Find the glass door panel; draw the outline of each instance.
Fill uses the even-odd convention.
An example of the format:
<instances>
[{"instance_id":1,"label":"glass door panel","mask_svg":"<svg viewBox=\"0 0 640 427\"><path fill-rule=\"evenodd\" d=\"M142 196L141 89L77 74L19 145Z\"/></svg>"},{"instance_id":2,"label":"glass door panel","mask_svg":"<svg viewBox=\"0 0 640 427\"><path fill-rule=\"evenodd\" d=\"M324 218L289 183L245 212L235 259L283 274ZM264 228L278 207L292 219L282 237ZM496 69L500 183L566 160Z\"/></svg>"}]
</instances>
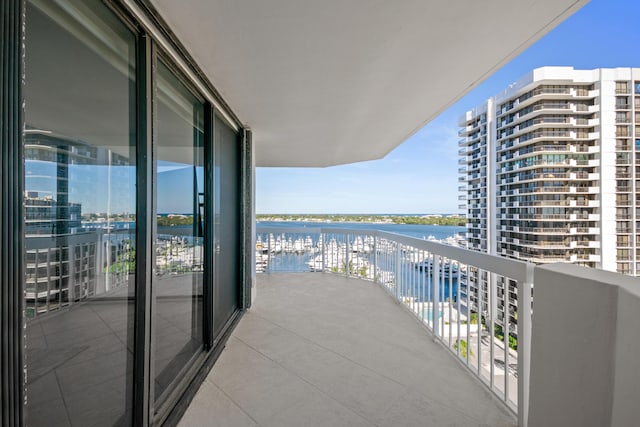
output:
<instances>
[{"instance_id":1,"label":"glass door panel","mask_svg":"<svg viewBox=\"0 0 640 427\"><path fill-rule=\"evenodd\" d=\"M32 426L100 425L131 425L135 283L136 160L135 155L135 36L102 2L94 0L30 0L26 2L25 79L25 131L24 135L25 223L26 424Z\"/></svg>"},{"instance_id":2,"label":"glass door panel","mask_svg":"<svg viewBox=\"0 0 640 427\"><path fill-rule=\"evenodd\" d=\"M154 140L155 166L154 178L155 208L156 214L154 226L155 258L155 269L152 281L154 301L152 324L153 336L153 363L155 375L154 391L156 408L161 405L170 384L180 377L203 348L203 284L204 262L204 199L206 195L204 187L204 104L190 92L162 62L158 61L156 76L156 124Z\"/></svg>"},{"instance_id":3,"label":"glass door panel","mask_svg":"<svg viewBox=\"0 0 640 427\"><path fill-rule=\"evenodd\" d=\"M240 236L240 146L237 133L222 119L216 114L214 127L215 131L215 177L214 181L216 192L215 214L216 232L216 274L214 320L214 336L219 336L228 321L238 308L239 291Z\"/></svg>"}]
</instances>

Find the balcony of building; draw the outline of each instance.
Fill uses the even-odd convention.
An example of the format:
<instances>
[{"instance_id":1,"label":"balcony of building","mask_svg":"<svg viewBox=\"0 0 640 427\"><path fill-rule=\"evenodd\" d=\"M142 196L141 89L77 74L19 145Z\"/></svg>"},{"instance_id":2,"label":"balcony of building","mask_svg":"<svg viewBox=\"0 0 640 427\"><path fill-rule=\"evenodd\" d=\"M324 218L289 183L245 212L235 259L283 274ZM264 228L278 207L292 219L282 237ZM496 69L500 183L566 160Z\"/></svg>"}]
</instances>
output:
<instances>
[{"instance_id":1,"label":"balcony of building","mask_svg":"<svg viewBox=\"0 0 640 427\"><path fill-rule=\"evenodd\" d=\"M290 229L258 229L256 264L264 273L258 274L256 303L244 316L183 418L181 426L201 425L215 419L218 425L524 425L624 425L640 418L632 390L640 379L637 332L640 323L632 313L640 304L636 278L567 264L541 266L467 250L451 245L372 230L314 228ZM510 316L504 317L504 306L510 306Z\"/></svg>"},{"instance_id":2,"label":"balcony of building","mask_svg":"<svg viewBox=\"0 0 640 427\"><path fill-rule=\"evenodd\" d=\"M182 419L181 426L210 425L211 420L217 420L216 425L255 426L371 426L476 425L516 426L516 417L453 357L441 343L430 336L421 322L377 284L366 280L328 273L282 273L259 275L257 285L258 299L236 328L220 358Z\"/></svg>"}]
</instances>

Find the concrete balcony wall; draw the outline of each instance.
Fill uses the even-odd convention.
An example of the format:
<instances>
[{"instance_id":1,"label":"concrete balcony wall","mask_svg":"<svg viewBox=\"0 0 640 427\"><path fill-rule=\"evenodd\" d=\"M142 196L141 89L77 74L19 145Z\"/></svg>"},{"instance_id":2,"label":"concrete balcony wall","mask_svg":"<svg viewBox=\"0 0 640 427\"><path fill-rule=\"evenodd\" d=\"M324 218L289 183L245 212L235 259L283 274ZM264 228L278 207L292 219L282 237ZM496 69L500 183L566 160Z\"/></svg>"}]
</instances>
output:
<instances>
[{"instance_id":1,"label":"concrete balcony wall","mask_svg":"<svg viewBox=\"0 0 640 427\"><path fill-rule=\"evenodd\" d=\"M640 341L636 338L640 323L637 313L640 302L640 290L636 279L628 276L566 264L537 267L535 271L535 300L532 327L529 426L626 426L637 425L640 418L640 407L637 403L637 386L640 382Z\"/></svg>"}]
</instances>

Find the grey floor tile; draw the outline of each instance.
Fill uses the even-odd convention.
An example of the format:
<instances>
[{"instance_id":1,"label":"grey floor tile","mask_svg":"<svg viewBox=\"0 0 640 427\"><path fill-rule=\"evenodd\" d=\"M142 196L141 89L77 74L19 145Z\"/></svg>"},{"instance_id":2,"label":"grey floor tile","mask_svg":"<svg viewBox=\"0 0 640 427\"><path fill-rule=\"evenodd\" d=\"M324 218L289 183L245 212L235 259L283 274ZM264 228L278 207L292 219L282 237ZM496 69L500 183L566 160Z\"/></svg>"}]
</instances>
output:
<instances>
[{"instance_id":1,"label":"grey floor tile","mask_svg":"<svg viewBox=\"0 0 640 427\"><path fill-rule=\"evenodd\" d=\"M515 417L458 362L419 322L413 315L399 305L379 285L329 274L274 274L258 276L257 301L240 322L209 376L211 382L261 426L377 425L382 426L515 426ZM197 408L205 399L196 399L189 410L198 412Z\"/></svg>"},{"instance_id":2,"label":"grey floor tile","mask_svg":"<svg viewBox=\"0 0 640 427\"><path fill-rule=\"evenodd\" d=\"M227 396L215 385L209 381L204 381L197 395L179 423L179 427L254 427L258 425L235 403Z\"/></svg>"},{"instance_id":3,"label":"grey floor tile","mask_svg":"<svg viewBox=\"0 0 640 427\"><path fill-rule=\"evenodd\" d=\"M228 344L226 358L219 358L220 370L217 365L212 372L211 381L222 390L248 414L259 423L288 408L300 403L313 387L267 358L234 339Z\"/></svg>"},{"instance_id":4,"label":"grey floor tile","mask_svg":"<svg viewBox=\"0 0 640 427\"><path fill-rule=\"evenodd\" d=\"M33 408L28 406L28 408L26 415L26 424L30 427L48 427L52 426L69 427L72 425L68 418L64 400L60 399L54 399L41 404L35 405Z\"/></svg>"},{"instance_id":5,"label":"grey floor tile","mask_svg":"<svg viewBox=\"0 0 640 427\"><path fill-rule=\"evenodd\" d=\"M127 404L127 398L132 398L127 392L127 381L132 379L123 376L114 378L78 392L65 395L65 401L71 422L74 426L113 425L118 425L119 420L127 415L124 415L128 409Z\"/></svg>"},{"instance_id":6,"label":"grey floor tile","mask_svg":"<svg viewBox=\"0 0 640 427\"><path fill-rule=\"evenodd\" d=\"M26 390L27 401L29 402L29 407L39 411L40 406L53 400L59 401L62 400L62 396L58 382L55 373L52 371L37 378L28 378Z\"/></svg>"},{"instance_id":7,"label":"grey floor tile","mask_svg":"<svg viewBox=\"0 0 640 427\"><path fill-rule=\"evenodd\" d=\"M128 368L127 363L128 352L122 351L103 355L87 361L71 365L65 365L55 370L62 390L65 395L77 394L83 392L89 392L105 382L114 380L118 378L123 378ZM120 381L124 382L124 378Z\"/></svg>"},{"instance_id":8,"label":"grey floor tile","mask_svg":"<svg viewBox=\"0 0 640 427\"><path fill-rule=\"evenodd\" d=\"M339 426L348 427L375 426L360 415L350 410L335 400L328 397L316 391L310 391L304 398L299 400L296 404L288 407L283 410L276 413L270 418L260 422L263 427L334 427Z\"/></svg>"}]
</instances>

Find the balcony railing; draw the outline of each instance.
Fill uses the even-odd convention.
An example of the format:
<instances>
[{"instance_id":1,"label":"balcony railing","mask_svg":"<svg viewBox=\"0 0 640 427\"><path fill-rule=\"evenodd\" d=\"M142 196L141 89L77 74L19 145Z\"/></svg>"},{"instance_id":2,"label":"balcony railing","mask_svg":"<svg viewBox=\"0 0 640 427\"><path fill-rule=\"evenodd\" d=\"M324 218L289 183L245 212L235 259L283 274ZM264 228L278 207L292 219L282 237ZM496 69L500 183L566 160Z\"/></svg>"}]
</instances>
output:
<instances>
[{"instance_id":1,"label":"balcony railing","mask_svg":"<svg viewBox=\"0 0 640 427\"><path fill-rule=\"evenodd\" d=\"M472 251L451 245L381 231L318 227L314 228L257 227L256 263L258 271L273 272L326 272L376 282L410 312L457 358L518 416L520 425L526 425L527 413L531 327L531 298L533 283L533 264ZM506 315L499 307L518 306L514 313Z\"/></svg>"}]
</instances>

